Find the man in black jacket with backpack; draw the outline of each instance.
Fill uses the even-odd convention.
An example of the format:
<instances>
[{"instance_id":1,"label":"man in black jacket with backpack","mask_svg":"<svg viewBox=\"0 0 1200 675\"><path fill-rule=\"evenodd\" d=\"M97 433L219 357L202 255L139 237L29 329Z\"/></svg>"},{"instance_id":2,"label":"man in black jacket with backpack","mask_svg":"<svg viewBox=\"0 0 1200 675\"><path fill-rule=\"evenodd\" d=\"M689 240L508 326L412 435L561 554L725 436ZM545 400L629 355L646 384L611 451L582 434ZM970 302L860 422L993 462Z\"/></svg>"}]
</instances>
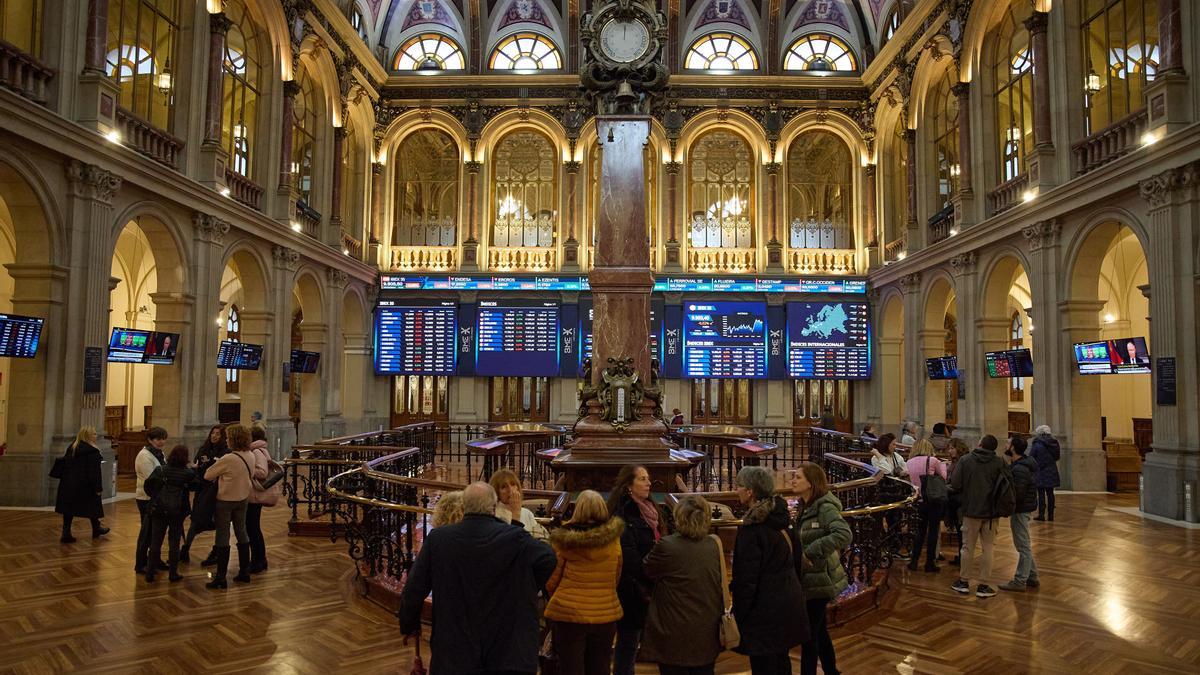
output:
<instances>
[{"instance_id":1,"label":"man in black jacket with backpack","mask_svg":"<svg viewBox=\"0 0 1200 675\"><path fill-rule=\"evenodd\" d=\"M977 597L986 598L996 595L996 591L986 583L992 572L993 548L999 518L1011 515L1013 511L1013 497L1011 473L1005 462L996 453L998 442L993 435L985 435L981 439L978 447L959 461L951 478L950 490L959 495L963 526L964 543L961 558L960 578L951 586L955 591L965 594L970 592L970 581L975 570L974 550L977 541L981 546L982 554L976 592Z\"/></svg>"}]
</instances>

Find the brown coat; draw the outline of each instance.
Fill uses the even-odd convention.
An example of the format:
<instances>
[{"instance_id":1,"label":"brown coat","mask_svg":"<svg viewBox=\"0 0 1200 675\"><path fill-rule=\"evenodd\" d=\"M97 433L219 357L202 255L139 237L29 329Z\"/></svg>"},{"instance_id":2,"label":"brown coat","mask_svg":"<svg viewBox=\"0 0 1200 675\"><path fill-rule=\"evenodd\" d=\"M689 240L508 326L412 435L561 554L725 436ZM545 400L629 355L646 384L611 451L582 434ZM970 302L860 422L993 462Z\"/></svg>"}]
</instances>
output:
<instances>
[{"instance_id":1,"label":"brown coat","mask_svg":"<svg viewBox=\"0 0 1200 675\"><path fill-rule=\"evenodd\" d=\"M675 666L698 667L714 663L722 648L719 641L719 626L723 603L721 572L717 544L711 537L695 540L687 539L677 533L661 539L644 561L645 573L655 583L640 654L647 661Z\"/></svg>"},{"instance_id":2,"label":"brown coat","mask_svg":"<svg viewBox=\"0 0 1200 675\"><path fill-rule=\"evenodd\" d=\"M623 613L616 591L622 564L620 538L625 523L618 517L586 529L567 527L556 529L549 538L557 556L557 566L546 586L551 595L545 611L545 617L550 620L583 624L600 624L618 621Z\"/></svg>"}]
</instances>

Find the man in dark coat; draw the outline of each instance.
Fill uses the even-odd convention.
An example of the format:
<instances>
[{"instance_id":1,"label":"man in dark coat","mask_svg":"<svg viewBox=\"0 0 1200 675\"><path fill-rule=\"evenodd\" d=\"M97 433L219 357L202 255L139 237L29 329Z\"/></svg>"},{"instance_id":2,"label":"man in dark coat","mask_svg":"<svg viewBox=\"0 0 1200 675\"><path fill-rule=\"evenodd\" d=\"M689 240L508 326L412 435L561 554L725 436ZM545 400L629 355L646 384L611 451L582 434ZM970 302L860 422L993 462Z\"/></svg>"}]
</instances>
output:
<instances>
[{"instance_id":1,"label":"man in dark coat","mask_svg":"<svg viewBox=\"0 0 1200 675\"><path fill-rule=\"evenodd\" d=\"M439 675L476 675L494 673L536 673L538 666L539 632L536 596L556 568L556 556L550 546L533 538L525 529L495 519L496 493L487 483L473 483L463 491L464 519L459 523L438 527L427 534L401 595L399 614L401 632L406 635L419 634L423 601L433 591L433 628L430 640L432 651L430 671Z\"/></svg>"},{"instance_id":2,"label":"man in dark coat","mask_svg":"<svg viewBox=\"0 0 1200 675\"><path fill-rule=\"evenodd\" d=\"M1038 503L1037 507L1038 515L1034 520L1041 521L1048 520L1054 522L1055 496L1054 491L1061 483L1057 464L1061 454L1060 444L1052 434L1050 427L1046 425L1040 425L1035 430L1035 436L1032 441L1029 455L1037 465L1035 477Z\"/></svg>"},{"instance_id":3,"label":"man in dark coat","mask_svg":"<svg viewBox=\"0 0 1200 675\"><path fill-rule=\"evenodd\" d=\"M1029 587L1039 587L1037 566L1034 560L1029 530L1029 525L1032 513L1037 507L1037 499L1035 483L1036 462L1025 454L1027 443L1022 437L1011 437L1009 441L1009 448L1005 455L1011 463L1012 478L1015 500L1014 512L1010 518L1014 546L1019 556L1018 564L1013 579L1000 586L1001 590L1023 592Z\"/></svg>"},{"instance_id":4,"label":"man in dark coat","mask_svg":"<svg viewBox=\"0 0 1200 675\"><path fill-rule=\"evenodd\" d=\"M55 511L63 516L63 526L60 542L72 544L75 540L71 532L72 519L76 517L86 518L91 521L93 538L97 538L110 531L102 525L99 519L103 517L101 466L102 459L100 452L93 444L96 440L96 434L92 430L88 438L78 438L66 451L63 473L59 481ZM85 430L81 435L88 435Z\"/></svg>"},{"instance_id":5,"label":"man in dark coat","mask_svg":"<svg viewBox=\"0 0 1200 675\"><path fill-rule=\"evenodd\" d=\"M999 519L993 511L992 496L993 489L1000 475L1008 469L996 452L998 440L990 434L981 438L979 446L960 460L955 467L950 486L951 493L959 495L963 526L964 542L959 579L951 586L955 591L966 594L970 591L969 582L974 572L974 553L976 541L980 543L981 553L979 584L976 590L977 597L983 598L995 596L995 590L987 584L993 560L993 546Z\"/></svg>"}]
</instances>

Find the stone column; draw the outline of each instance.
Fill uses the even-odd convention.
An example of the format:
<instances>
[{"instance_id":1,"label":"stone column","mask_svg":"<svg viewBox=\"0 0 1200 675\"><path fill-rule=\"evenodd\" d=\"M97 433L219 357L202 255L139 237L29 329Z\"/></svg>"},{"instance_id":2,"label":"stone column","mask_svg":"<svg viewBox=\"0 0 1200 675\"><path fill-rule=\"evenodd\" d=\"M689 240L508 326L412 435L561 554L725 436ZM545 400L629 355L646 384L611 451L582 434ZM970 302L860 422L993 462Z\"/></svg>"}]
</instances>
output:
<instances>
[{"instance_id":1,"label":"stone column","mask_svg":"<svg viewBox=\"0 0 1200 675\"><path fill-rule=\"evenodd\" d=\"M1008 429L1008 412L1011 382L1007 379L993 379L988 377L986 367L982 366L976 373L969 373L968 376L976 375L980 381L978 387L969 387L968 396L978 392L978 415L982 433L991 434L999 438L1005 436ZM1009 317L1003 315L1007 307L981 307L981 316L975 319L974 326L977 341L975 345L966 347L979 353L979 358L983 359L986 352L1008 350L1010 321ZM1000 312L1000 314L992 314L988 312Z\"/></svg>"},{"instance_id":2,"label":"stone column","mask_svg":"<svg viewBox=\"0 0 1200 675\"><path fill-rule=\"evenodd\" d=\"M84 73L104 74L107 42L107 25L109 0L90 0L88 5L87 28L85 40L85 56Z\"/></svg>"},{"instance_id":3,"label":"stone column","mask_svg":"<svg viewBox=\"0 0 1200 675\"><path fill-rule=\"evenodd\" d=\"M371 358L372 354L369 334L345 331L342 336L343 367L347 375L343 381L346 386L342 394L342 414L347 433L361 433L370 428L364 414L364 398L367 393L364 383L381 379L391 380L391 377L383 378L374 376Z\"/></svg>"},{"instance_id":4,"label":"stone column","mask_svg":"<svg viewBox=\"0 0 1200 675\"><path fill-rule=\"evenodd\" d=\"M904 365L905 378L903 400L901 411L904 420L917 420L924 424L923 414L924 387L927 378L921 377L924 370L923 354L920 348L924 313L924 297L921 291L921 272L915 272L900 279L903 303L903 318L905 345L905 352L901 355Z\"/></svg>"},{"instance_id":5,"label":"stone column","mask_svg":"<svg viewBox=\"0 0 1200 675\"><path fill-rule=\"evenodd\" d=\"M299 386L301 398L300 422L297 431L297 443L311 443L323 438L323 422L326 411L327 396L337 399L336 390L340 388L340 383L336 383L329 379L330 363L337 358L331 351L328 337L329 327L326 323L317 323L306 320L299 326L302 337L302 349L322 354L317 373L309 374L291 373L292 379L299 378Z\"/></svg>"},{"instance_id":6,"label":"stone column","mask_svg":"<svg viewBox=\"0 0 1200 675\"><path fill-rule=\"evenodd\" d=\"M90 0L88 4L87 25L85 39L84 68L79 78L76 118L84 126L103 134L116 129L116 110L119 92L116 82L105 75L108 13L109 0Z\"/></svg>"},{"instance_id":7,"label":"stone column","mask_svg":"<svg viewBox=\"0 0 1200 675\"><path fill-rule=\"evenodd\" d=\"M906 250L910 253L919 249L921 239L918 232L917 185L917 160L916 131L912 129L906 129L903 133L903 139L905 143L905 151L907 155L906 174L906 192L907 196L906 207Z\"/></svg>"},{"instance_id":8,"label":"stone column","mask_svg":"<svg viewBox=\"0 0 1200 675\"><path fill-rule=\"evenodd\" d=\"M1160 58L1159 69L1154 81L1146 85L1147 106L1149 126L1152 130L1162 129L1161 133L1171 133L1182 128L1192 121L1194 114L1189 91L1189 76L1185 69L1183 42L1185 29L1180 0L1158 0Z\"/></svg>"},{"instance_id":9,"label":"stone column","mask_svg":"<svg viewBox=\"0 0 1200 675\"><path fill-rule=\"evenodd\" d=\"M283 82L283 92L282 111L280 125L281 136L279 173L278 180L278 193L286 196L289 203L293 179L292 172L293 137L294 133L294 114L295 100L301 90L300 84L293 80Z\"/></svg>"},{"instance_id":10,"label":"stone column","mask_svg":"<svg viewBox=\"0 0 1200 675\"><path fill-rule=\"evenodd\" d=\"M265 418L268 414L268 399L276 395L281 386L281 377L270 378L270 363L280 357L269 345L276 330L276 312L242 308L240 312L241 342L264 345L264 350L262 362L259 371L245 370L239 372L239 398L241 406L241 424L249 425L253 412L262 412ZM269 306L273 306L271 298L263 299ZM274 438L270 439L271 449L275 448ZM285 313L290 304L279 310ZM286 334L290 337L290 327Z\"/></svg>"},{"instance_id":11,"label":"stone column","mask_svg":"<svg viewBox=\"0 0 1200 675\"><path fill-rule=\"evenodd\" d=\"M362 416L367 429L377 429L390 424L390 391L393 381L392 377L375 377L372 369L366 371L366 376L361 379L362 403ZM376 305L379 289L377 284L366 285L366 306L371 309ZM373 363L373 345L368 334L363 356L368 363ZM454 384L460 393L470 390L472 378L462 378ZM486 400L486 390L484 390L484 400Z\"/></svg>"},{"instance_id":12,"label":"stone column","mask_svg":"<svg viewBox=\"0 0 1200 675\"><path fill-rule=\"evenodd\" d=\"M464 165L468 180L467 219L468 236L463 245L463 258L459 267L464 271L477 271L479 267L478 252L479 247L478 214L480 174L483 166L482 161L466 161Z\"/></svg>"},{"instance_id":13,"label":"stone column","mask_svg":"<svg viewBox=\"0 0 1200 675\"><path fill-rule=\"evenodd\" d=\"M225 185L225 172L228 161L228 153L221 143L223 123L223 93L224 73L223 64L225 51L226 37L232 22L223 13L209 14L209 48L206 75L206 99L204 113L204 124L203 141L200 148L200 168L198 178L202 184L212 188L218 188Z\"/></svg>"},{"instance_id":14,"label":"stone column","mask_svg":"<svg viewBox=\"0 0 1200 675\"><path fill-rule=\"evenodd\" d=\"M979 340L975 319L979 316L978 295L977 254L973 251L967 251L951 258L950 263L954 280L957 321L957 343L956 348L959 377L967 398L959 400L957 434L966 439L974 439L982 435L981 413L982 385L986 378L986 372L983 353L977 347Z\"/></svg>"},{"instance_id":15,"label":"stone column","mask_svg":"<svg viewBox=\"0 0 1200 675\"><path fill-rule=\"evenodd\" d=\"M1060 381L1067 385L1064 389L1069 395L1069 444L1065 445L1060 466L1063 484L1072 490L1106 490L1106 460L1100 432L1101 404L1100 383L1096 377L1070 375ZM1106 303L1098 300L1063 300L1058 303L1061 326L1061 343L1057 354L1070 354L1069 347L1073 343L1098 339L1100 331L1099 313ZM1069 367L1070 358L1062 358L1059 363ZM1042 358L1043 364L1051 360Z\"/></svg>"},{"instance_id":16,"label":"stone column","mask_svg":"<svg viewBox=\"0 0 1200 675\"><path fill-rule=\"evenodd\" d=\"M579 201L578 194L578 179L581 163L577 161L566 161L563 165L567 186L565 201L567 217L567 235L563 247L563 261L560 269L565 272L579 271L580 267L580 262L578 258L579 242L576 238L576 234L578 222L577 207Z\"/></svg>"},{"instance_id":17,"label":"stone column","mask_svg":"<svg viewBox=\"0 0 1200 675\"><path fill-rule=\"evenodd\" d=\"M1195 414L1200 408L1200 333L1200 301L1197 280L1200 274L1194 254L1200 244L1200 164L1195 162L1159 174L1140 183L1140 190L1149 207L1147 264L1150 285L1151 347L1155 362L1154 382L1156 390L1160 385L1164 367L1174 365L1176 379L1175 402L1155 398L1153 410L1153 448L1143 465L1144 487L1144 508L1147 512L1175 519L1200 520L1200 484L1200 415ZM1192 512L1187 514L1185 494L1189 484L1192 492Z\"/></svg>"},{"instance_id":18,"label":"stone column","mask_svg":"<svg viewBox=\"0 0 1200 675\"><path fill-rule=\"evenodd\" d=\"M341 248L342 227L342 198L344 163L343 153L347 131L345 126L334 128L332 156L333 155L331 180L330 221L333 238Z\"/></svg>"},{"instance_id":19,"label":"stone column","mask_svg":"<svg viewBox=\"0 0 1200 675\"><path fill-rule=\"evenodd\" d=\"M1065 279L1060 283L1060 248L1061 224L1056 220L1037 222L1023 229L1023 234L1028 244L1030 267L1028 271L1032 304L1029 321L1037 328L1032 333L1032 353L1035 364L1035 386L1030 407L1032 426L1047 424L1062 441L1064 452L1068 452L1075 440L1069 437L1072 407L1070 390L1073 373L1071 343L1063 338L1064 326L1058 303L1069 294ZM1052 355L1069 355L1065 358L1046 358ZM1098 419L1092 421L1098 428Z\"/></svg>"},{"instance_id":20,"label":"stone column","mask_svg":"<svg viewBox=\"0 0 1200 675\"><path fill-rule=\"evenodd\" d=\"M201 359L207 345L195 345L192 324L195 296L183 293L157 292L149 297L155 304L154 330L180 334L181 343L177 349L176 360L173 366L156 366L152 370L153 392L153 425L164 427L169 433L172 441L187 442L184 427L186 415L185 401L195 395L198 383L193 381L193 375L197 373L192 362L197 359ZM215 377L215 370L208 373L210 378Z\"/></svg>"},{"instance_id":21,"label":"stone column","mask_svg":"<svg viewBox=\"0 0 1200 675\"><path fill-rule=\"evenodd\" d=\"M1046 190L1056 185L1055 148L1052 130L1052 102L1050 72L1051 59L1048 42L1048 12L1035 11L1024 23L1030 35L1033 70L1033 127L1035 146L1029 158L1028 167L1030 187Z\"/></svg>"},{"instance_id":22,"label":"stone column","mask_svg":"<svg viewBox=\"0 0 1200 675\"><path fill-rule=\"evenodd\" d=\"M378 264L383 269L389 269L391 265L390 255L381 256L381 251L390 250L384 248L381 239L383 230L384 210L384 163L374 161L371 165L371 219L368 263Z\"/></svg>"},{"instance_id":23,"label":"stone column","mask_svg":"<svg viewBox=\"0 0 1200 675\"><path fill-rule=\"evenodd\" d=\"M679 174L683 163L675 161L667 161L664 166L666 177L667 221L667 239L664 246L665 258L663 267L664 271L675 272L682 271L680 255L680 243L677 236L677 231L679 218L678 191ZM682 236L686 236L686 228Z\"/></svg>"},{"instance_id":24,"label":"stone column","mask_svg":"<svg viewBox=\"0 0 1200 675\"><path fill-rule=\"evenodd\" d=\"M348 276L343 270L331 267L326 270L327 284L324 307L327 329L325 339L327 347L323 352L320 374L322 397L321 438L327 438L345 435L346 429L343 400L346 395L344 388L346 367L346 357L339 343L344 330L343 317L343 303ZM364 370L358 370L356 377L375 377Z\"/></svg>"},{"instance_id":25,"label":"stone column","mask_svg":"<svg viewBox=\"0 0 1200 675\"><path fill-rule=\"evenodd\" d=\"M952 86L952 93L956 96L958 103L958 163L959 167L958 190L952 198L954 205L955 227L960 230L974 223L973 211L974 207L973 176L972 169L973 155L971 125L971 107L970 100L971 82L961 82Z\"/></svg>"},{"instance_id":26,"label":"stone column","mask_svg":"<svg viewBox=\"0 0 1200 675\"><path fill-rule=\"evenodd\" d=\"M223 373L215 367L221 326L216 322L221 309L220 284L224 272L223 251L223 239L230 229L230 224L210 215L197 212L193 218L193 248L189 272L193 282L192 326L184 337L179 353L187 352L191 383L187 390L179 434L190 444L199 444L216 418Z\"/></svg>"},{"instance_id":27,"label":"stone column","mask_svg":"<svg viewBox=\"0 0 1200 675\"><path fill-rule=\"evenodd\" d=\"M924 363L925 359L936 358L944 355L946 332L945 328L931 328L926 326L919 331L916 342L920 347L917 354L920 358L920 369L914 373L916 379L922 383L924 388L923 412L920 418L925 425L926 432L930 431L934 423L946 421L946 381L928 379Z\"/></svg>"},{"instance_id":28,"label":"stone column","mask_svg":"<svg viewBox=\"0 0 1200 675\"><path fill-rule=\"evenodd\" d=\"M784 268L782 252L782 245L778 237L778 209L780 198L778 184L778 178L782 165L778 162L771 162L764 165L764 169L767 176L768 187L767 194L767 221L769 233L769 239L766 245L767 255L767 271L783 272Z\"/></svg>"}]
</instances>

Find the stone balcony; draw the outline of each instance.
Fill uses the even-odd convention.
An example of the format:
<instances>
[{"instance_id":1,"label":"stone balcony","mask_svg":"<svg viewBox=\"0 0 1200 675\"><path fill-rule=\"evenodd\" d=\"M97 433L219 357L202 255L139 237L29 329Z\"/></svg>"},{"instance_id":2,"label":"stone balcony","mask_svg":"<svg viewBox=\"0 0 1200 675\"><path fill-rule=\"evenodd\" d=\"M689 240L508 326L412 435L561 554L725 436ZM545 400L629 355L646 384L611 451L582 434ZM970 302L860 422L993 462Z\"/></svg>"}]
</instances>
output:
<instances>
[{"instance_id":1,"label":"stone balcony","mask_svg":"<svg viewBox=\"0 0 1200 675\"><path fill-rule=\"evenodd\" d=\"M687 271L692 272L723 274L732 274L751 273L757 271L757 248L697 248L687 250Z\"/></svg>"},{"instance_id":2,"label":"stone balcony","mask_svg":"<svg viewBox=\"0 0 1200 675\"><path fill-rule=\"evenodd\" d=\"M788 273L807 275L852 275L856 273L856 251L852 249L789 249L785 255L785 266Z\"/></svg>"},{"instance_id":3,"label":"stone balcony","mask_svg":"<svg viewBox=\"0 0 1200 675\"><path fill-rule=\"evenodd\" d=\"M994 215L1002 213L1023 201L1025 193L1029 184L1029 173L1025 172L1000 185L988 194L990 213Z\"/></svg>"},{"instance_id":4,"label":"stone balcony","mask_svg":"<svg viewBox=\"0 0 1200 675\"><path fill-rule=\"evenodd\" d=\"M558 269L558 260L557 249L553 248L527 247L492 247L487 250L486 266L488 270L508 272L552 272Z\"/></svg>"},{"instance_id":5,"label":"stone balcony","mask_svg":"<svg viewBox=\"0 0 1200 675\"><path fill-rule=\"evenodd\" d=\"M390 246L388 269L392 271L450 271L457 268L457 247L417 246Z\"/></svg>"},{"instance_id":6,"label":"stone balcony","mask_svg":"<svg viewBox=\"0 0 1200 675\"><path fill-rule=\"evenodd\" d=\"M263 188L249 179L227 167L225 173L226 188L229 192L228 196L236 201L256 210L261 210L261 203L263 192Z\"/></svg>"}]
</instances>

